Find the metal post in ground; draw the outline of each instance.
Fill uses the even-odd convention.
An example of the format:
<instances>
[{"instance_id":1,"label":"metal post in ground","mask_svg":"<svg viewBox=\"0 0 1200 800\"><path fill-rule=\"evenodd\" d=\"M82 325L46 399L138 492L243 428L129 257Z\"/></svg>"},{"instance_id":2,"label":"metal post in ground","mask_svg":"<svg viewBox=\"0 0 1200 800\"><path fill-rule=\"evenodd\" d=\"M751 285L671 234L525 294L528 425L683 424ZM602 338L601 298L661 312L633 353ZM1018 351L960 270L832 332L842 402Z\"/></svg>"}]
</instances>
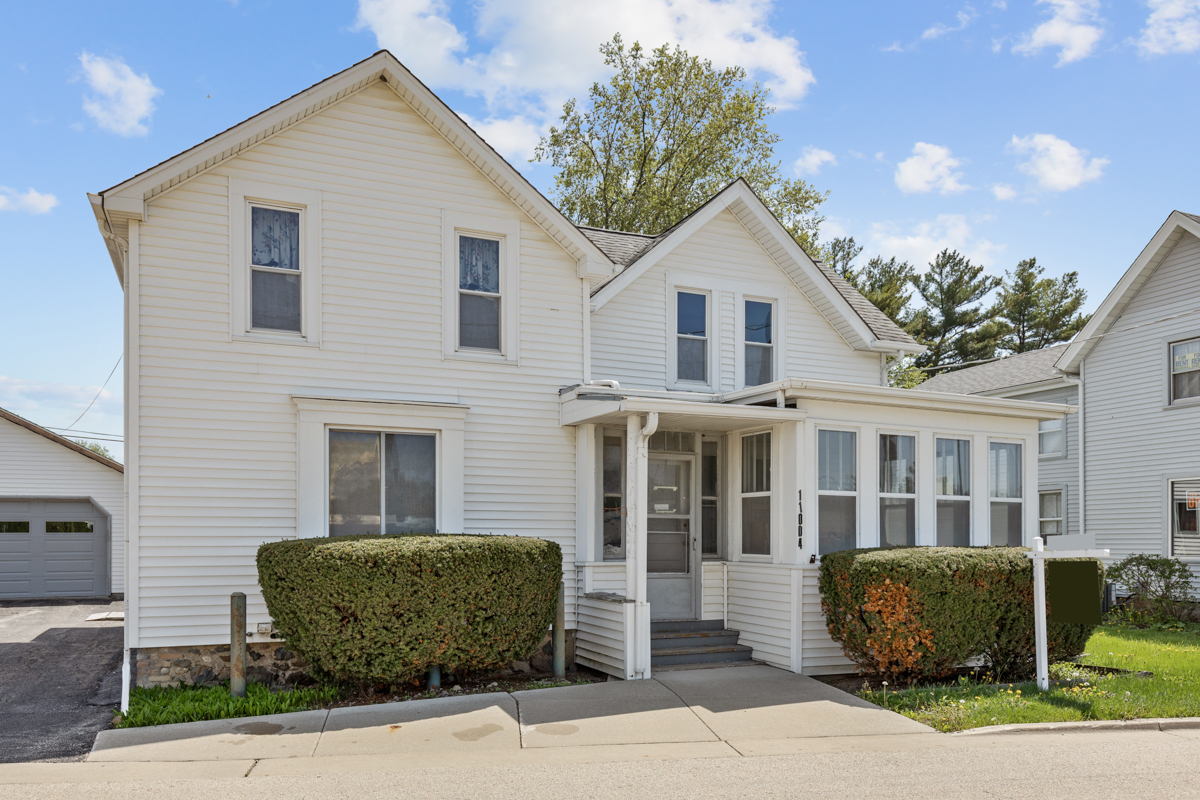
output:
<instances>
[{"instance_id":1,"label":"metal post in ground","mask_svg":"<svg viewBox=\"0 0 1200 800\"><path fill-rule=\"evenodd\" d=\"M241 698L246 696L246 681L245 677L246 657L246 597L244 593L234 591L231 595L231 626L230 659L231 670L230 681L231 696Z\"/></svg>"},{"instance_id":2,"label":"metal post in ground","mask_svg":"<svg viewBox=\"0 0 1200 800\"><path fill-rule=\"evenodd\" d=\"M437 689L441 687L441 675L440 666L434 665L429 668L428 675L428 683L427 685L429 689Z\"/></svg>"},{"instance_id":3,"label":"metal post in ground","mask_svg":"<svg viewBox=\"0 0 1200 800\"><path fill-rule=\"evenodd\" d=\"M561 582L553 632L553 673L555 678L560 680L565 679L566 670L565 621L565 585Z\"/></svg>"}]
</instances>

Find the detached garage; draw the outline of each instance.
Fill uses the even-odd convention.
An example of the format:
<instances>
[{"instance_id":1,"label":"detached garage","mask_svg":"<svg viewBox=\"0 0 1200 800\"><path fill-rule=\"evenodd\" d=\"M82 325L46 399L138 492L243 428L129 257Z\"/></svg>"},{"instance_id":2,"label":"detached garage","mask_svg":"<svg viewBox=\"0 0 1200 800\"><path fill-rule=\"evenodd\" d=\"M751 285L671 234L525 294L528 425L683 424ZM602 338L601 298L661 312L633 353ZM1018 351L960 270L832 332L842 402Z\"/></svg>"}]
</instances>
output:
<instances>
[{"instance_id":1,"label":"detached garage","mask_svg":"<svg viewBox=\"0 0 1200 800\"><path fill-rule=\"evenodd\" d=\"M124 479L122 465L0 408L0 599L97 597L124 593Z\"/></svg>"}]
</instances>

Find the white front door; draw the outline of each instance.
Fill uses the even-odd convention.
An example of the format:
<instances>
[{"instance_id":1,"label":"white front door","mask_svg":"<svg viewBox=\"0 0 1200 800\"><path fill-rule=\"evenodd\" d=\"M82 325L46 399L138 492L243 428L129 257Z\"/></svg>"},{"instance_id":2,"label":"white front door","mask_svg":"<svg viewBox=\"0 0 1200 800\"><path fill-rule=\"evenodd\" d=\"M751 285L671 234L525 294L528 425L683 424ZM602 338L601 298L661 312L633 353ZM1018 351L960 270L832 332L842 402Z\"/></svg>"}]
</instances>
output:
<instances>
[{"instance_id":1,"label":"white front door","mask_svg":"<svg viewBox=\"0 0 1200 800\"><path fill-rule=\"evenodd\" d=\"M647 591L652 619L698 619L699 565L699 527L696 523L695 455L673 454L651 454L648 459L647 554Z\"/></svg>"}]
</instances>

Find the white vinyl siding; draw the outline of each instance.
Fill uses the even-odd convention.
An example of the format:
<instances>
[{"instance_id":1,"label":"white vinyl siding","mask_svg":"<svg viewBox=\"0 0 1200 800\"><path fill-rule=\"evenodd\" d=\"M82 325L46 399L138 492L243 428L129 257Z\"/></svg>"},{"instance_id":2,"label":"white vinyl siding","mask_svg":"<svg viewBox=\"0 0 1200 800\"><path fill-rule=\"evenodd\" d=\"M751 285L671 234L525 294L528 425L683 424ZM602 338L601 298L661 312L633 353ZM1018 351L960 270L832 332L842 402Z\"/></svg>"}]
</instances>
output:
<instances>
[{"instance_id":1,"label":"white vinyl siding","mask_svg":"<svg viewBox=\"0 0 1200 800\"><path fill-rule=\"evenodd\" d=\"M292 393L465 404L462 526L467 532L534 535L559 541L567 565L575 564L575 433L558 422L558 388L582 380L582 299L575 261L390 90L377 83L151 201L149 220L140 225L139 313L131 336L137 337L140 386L128 396L140 420L136 445L140 468L140 614L132 643L142 647L227 642L229 592L247 592L251 627L268 619L257 585L254 558L259 543L297 536L297 412ZM322 335L319 349L229 340L228 184L231 178L308 187L322 193ZM510 220L520 235L520 366L443 358L443 209ZM574 597L574 567L566 573L568 599Z\"/></svg>"},{"instance_id":2,"label":"white vinyl siding","mask_svg":"<svg viewBox=\"0 0 1200 800\"><path fill-rule=\"evenodd\" d=\"M1038 489L1044 491L1064 490L1065 494L1064 501L1063 533L1073 535L1080 534L1079 503L1079 433L1081 416L1077 413L1066 416L1062 423L1063 448L1061 455L1048 457L1038 456ZM1072 386L1035 393L1023 394L1013 398L1034 401L1078 405L1078 389ZM1035 487L1029 486L1027 493Z\"/></svg>"}]
</instances>

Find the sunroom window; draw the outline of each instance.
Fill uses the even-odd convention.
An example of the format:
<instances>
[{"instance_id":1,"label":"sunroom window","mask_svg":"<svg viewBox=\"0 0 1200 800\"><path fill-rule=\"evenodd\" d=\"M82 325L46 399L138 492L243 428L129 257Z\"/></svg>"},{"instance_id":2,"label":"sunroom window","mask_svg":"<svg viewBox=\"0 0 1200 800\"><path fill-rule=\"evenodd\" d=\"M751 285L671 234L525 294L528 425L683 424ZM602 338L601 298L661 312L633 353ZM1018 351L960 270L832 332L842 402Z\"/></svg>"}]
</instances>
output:
<instances>
[{"instance_id":1,"label":"sunroom window","mask_svg":"<svg viewBox=\"0 0 1200 800\"><path fill-rule=\"evenodd\" d=\"M702 293L678 291L677 298L676 380L708 384L708 296Z\"/></svg>"},{"instance_id":2,"label":"sunroom window","mask_svg":"<svg viewBox=\"0 0 1200 800\"><path fill-rule=\"evenodd\" d=\"M300 250L301 228L301 213L297 210L270 207L263 205L250 205L251 248L251 328L260 330L281 331L300 333L302 329L301 255Z\"/></svg>"},{"instance_id":3,"label":"sunroom window","mask_svg":"<svg viewBox=\"0 0 1200 800\"><path fill-rule=\"evenodd\" d=\"M1172 362L1171 367L1171 390L1172 402L1200 397L1200 338L1171 345Z\"/></svg>"},{"instance_id":4,"label":"sunroom window","mask_svg":"<svg viewBox=\"0 0 1200 800\"><path fill-rule=\"evenodd\" d=\"M496 240L459 235L459 349L501 351L500 241Z\"/></svg>"},{"instance_id":5,"label":"sunroom window","mask_svg":"<svg viewBox=\"0 0 1200 800\"><path fill-rule=\"evenodd\" d=\"M603 507L602 512L603 560L623 560L625 556L624 539L626 514L624 498L625 478L624 439L619 435L604 435L602 445L602 477Z\"/></svg>"},{"instance_id":6,"label":"sunroom window","mask_svg":"<svg viewBox=\"0 0 1200 800\"><path fill-rule=\"evenodd\" d=\"M770 555L771 511L771 433L761 433L742 437L741 522L742 553L746 555Z\"/></svg>"},{"instance_id":7,"label":"sunroom window","mask_svg":"<svg viewBox=\"0 0 1200 800\"><path fill-rule=\"evenodd\" d=\"M910 435L882 434L880 438L880 547L916 546L916 438Z\"/></svg>"},{"instance_id":8,"label":"sunroom window","mask_svg":"<svg viewBox=\"0 0 1200 800\"><path fill-rule=\"evenodd\" d=\"M938 546L966 547L970 545L971 513L970 439L937 438L935 444L936 537Z\"/></svg>"},{"instance_id":9,"label":"sunroom window","mask_svg":"<svg viewBox=\"0 0 1200 800\"><path fill-rule=\"evenodd\" d=\"M990 542L994 546L1019 546L1023 545L1022 524L1023 499L1022 476L1022 445L1016 443L990 442L989 447Z\"/></svg>"},{"instance_id":10,"label":"sunroom window","mask_svg":"<svg viewBox=\"0 0 1200 800\"><path fill-rule=\"evenodd\" d=\"M773 367L774 357L773 334L772 328L773 306L771 302L749 300L745 301L744 351L745 370L744 379L745 386L749 387L769 383L774 380Z\"/></svg>"},{"instance_id":11,"label":"sunroom window","mask_svg":"<svg viewBox=\"0 0 1200 800\"><path fill-rule=\"evenodd\" d=\"M857 544L857 435L854 431L818 430L818 553L822 555L840 550L853 549Z\"/></svg>"},{"instance_id":12,"label":"sunroom window","mask_svg":"<svg viewBox=\"0 0 1200 800\"><path fill-rule=\"evenodd\" d=\"M428 434L387 433L353 430L329 430L329 536L340 536L370 534L431 533L436 532L436 436Z\"/></svg>"}]
</instances>

